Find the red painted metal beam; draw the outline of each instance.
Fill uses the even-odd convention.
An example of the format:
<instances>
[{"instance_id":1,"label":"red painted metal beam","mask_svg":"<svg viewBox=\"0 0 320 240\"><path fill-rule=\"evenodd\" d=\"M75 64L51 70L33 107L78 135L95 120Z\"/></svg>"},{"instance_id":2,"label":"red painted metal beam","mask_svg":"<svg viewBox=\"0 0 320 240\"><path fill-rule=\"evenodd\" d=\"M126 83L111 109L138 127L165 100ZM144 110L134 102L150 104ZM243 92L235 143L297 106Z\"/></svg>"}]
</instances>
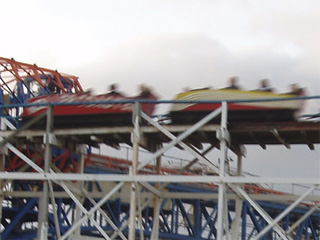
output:
<instances>
[{"instance_id":1,"label":"red painted metal beam","mask_svg":"<svg viewBox=\"0 0 320 240\"><path fill-rule=\"evenodd\" d=\"M22 82L28 77L32 77L41 87L45 87L45 86L41 78L41 74L47 77L47 84L52 83L56 86L60 88L64 92L68 92L69 89L66 89L61 81L61 78L65 79L65 81L69 82L71 87L73 87L75 92L83 92L83 89L77 77L69 74L60 73L56 70L46 69L48 68L39 67L34 64L29 64L16 61L13 59L11 59L0 57L0 73L1 77L7 84L15 81Z\"/></svg>"}]
</instances>

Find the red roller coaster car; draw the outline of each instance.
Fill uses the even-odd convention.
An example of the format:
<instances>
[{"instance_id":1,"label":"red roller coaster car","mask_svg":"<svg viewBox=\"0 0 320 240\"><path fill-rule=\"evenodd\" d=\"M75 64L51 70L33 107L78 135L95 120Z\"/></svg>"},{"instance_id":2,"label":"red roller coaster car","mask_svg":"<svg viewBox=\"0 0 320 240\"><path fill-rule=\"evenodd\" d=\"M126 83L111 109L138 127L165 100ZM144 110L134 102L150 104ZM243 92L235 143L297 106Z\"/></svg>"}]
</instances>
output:
<instances>
[{"instance_id":1,"label":"red roller coaster car","mask_svg":"<svg viewBox=\"0 0 320 240\"><path fill-rule=\"evenodd\" d=\"M158 99L152 94L142 97L125 97L121 95L103 94L99 95L95 95L88 93L66 93L64 94L55 94L33 98L27 101L27 103L34 104L57 103L60 105L54 106L54 126L67 127L92 126L119 125L125 125L131 123L132 108L134 103L130 101L139 99L152 100ZM47 106L29 106L25 108L22 117L23 121L27 121L32 118L41 114L47 109ZM149 103L142 103L142 109L147 115L151 116L155 108L155 104ZM43 123L36 126L44 126L44 121Z\"/></svg>"}]
</instances>

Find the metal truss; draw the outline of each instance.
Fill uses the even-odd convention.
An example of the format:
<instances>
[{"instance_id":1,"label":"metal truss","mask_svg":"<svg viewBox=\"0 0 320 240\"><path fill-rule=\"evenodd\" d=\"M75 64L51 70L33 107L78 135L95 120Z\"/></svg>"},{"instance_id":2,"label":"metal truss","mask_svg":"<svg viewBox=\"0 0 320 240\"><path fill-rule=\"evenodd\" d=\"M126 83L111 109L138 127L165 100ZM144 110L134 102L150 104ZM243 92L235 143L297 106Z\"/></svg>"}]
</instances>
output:
<instances>
[{"instance_id":1,"label":"metal truss","mask_svg":"<svg viewBox=\"0 0 320 240\"><path fill-rule=\"evenodd\" d=\"M56 70L52 70L47 68L39 67L35 64L31 64L19 62L11 59L0 57L0 64L1 88L4 92L13 94L17 99L20 103L25 103L20 101L30 97L36 91L40 91L40 94L48 94L54 89L50 89L51 85L58 87L63 92L68 92L73 91L78 92L82 92L83 90L77 77L68 74L60 73ZM24 87L24 88L19 89L19 87ZM37 89L33 88L37 86Z\"/></svg>"},{"instance_id":2,"label":"metal truss","mask_svg":"<svg viewBox=\"0 0 320 240\"><path fill-rule=\"evenodd\" d=\"M8 108L0 108L0 116L5 117L11 120L17 127L19 123L16 118L18 118L22 112L24 104L31 98L55 93L83 92L83 89L77 77L72 75L61 73L56 70L52 70L47 68L39 67L35 64L31 64L19 62L13 59L11 59L0 57L0 105L12 106Z\"/></svg>"},{"instance_id":3,"label":"metal truss","mask_svg":"<svg viewBox=\"0 0 320 240\"><path fill-rule=\"evenodd\" d=\"M1 135L1 170L0 174L1 194L2 239L46 239L220 239L319 239L319 196L313 194L319 186L320 180L307 178L302 179L246 177L242 175L242 146L231 146L231 138L227 123L227 103L223 102L221 107L190 127L179 133L172 132L149 117L141 111L140 102L136 102L133 111L133 126L130 130L132 142L133 157L129 172L120 173L112 169L90 167L87 163L89 156L84 143L76 143L74 150L76 157L69 155L65 158L54 155L55 147L61 145L53 130L53 106L49 107L45 116L47 120L46 130L41 142L29 140L31 148L17 140L25 128L14 130L14 126L6 119L1 120L3 133L7 128L11 128L11 135ZM179 147L189 153L193 158L175 174L161 174L161 156L172 147ZM252 193L248 185L257 185L263 183L275 183L288 184L299 183L309 185L308 189L301 195ZM214 137L218 140L219 145L210 147L201 151L186 141L187 138L210 122L213 118L220 118L221 122L213 127ZM167 141L164 143L148 142L143 120ZM194 164L199 162L210 170L211 175L191 175L188 171ZM238 157L236 172L230 172L228 153L233 148ZM150 157L141 158L139 152L140 146L150 146L153 152ZM219 147L219 159L211 159L206 156L214 147ZM147 167L154 164L152 172Z\"/></svg>"}]
</instances>

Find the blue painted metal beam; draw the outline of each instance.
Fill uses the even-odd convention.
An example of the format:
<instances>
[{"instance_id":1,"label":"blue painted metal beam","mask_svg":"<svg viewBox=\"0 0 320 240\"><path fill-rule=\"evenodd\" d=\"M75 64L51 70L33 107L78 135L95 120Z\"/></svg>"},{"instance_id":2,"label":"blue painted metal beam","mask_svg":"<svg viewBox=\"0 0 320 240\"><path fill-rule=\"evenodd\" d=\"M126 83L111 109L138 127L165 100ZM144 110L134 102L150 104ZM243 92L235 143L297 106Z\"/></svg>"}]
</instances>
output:
<instances>
[{"instance_id":1,"label":"blue painted metal beam","mask_svg":"<svg viewBox=\"0 0 320 240\"><path fill-rule=\"evenodd\" d=\"M34 212L33 211L34 206L38 203L38 199L36 198L30 198L27 203L21 206L18 211L15 212L14 218L11 219L11 223L5 228L1 235L2 239L8 239L13 230L18 226L20 226L21 221L24 216L29 212L30 213Z\"/></svg>"}]
</instances>

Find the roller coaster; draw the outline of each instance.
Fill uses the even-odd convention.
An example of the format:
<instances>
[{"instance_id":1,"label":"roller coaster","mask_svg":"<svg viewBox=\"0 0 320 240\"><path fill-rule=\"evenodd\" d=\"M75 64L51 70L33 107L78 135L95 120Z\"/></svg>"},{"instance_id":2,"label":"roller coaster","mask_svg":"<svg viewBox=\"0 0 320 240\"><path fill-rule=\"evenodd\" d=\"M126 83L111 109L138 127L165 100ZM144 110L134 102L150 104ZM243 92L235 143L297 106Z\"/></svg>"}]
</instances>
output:
<instances>
[{"instance_id":1,"label":"roller coaster","mask_svg":"<svg viewBox=\"0 0 320 240\"><path fill-rule=\"evenodd\" d=\"M252 99L235 99L197 101L193 99L183 98L167 101L161 101L154 98L96 98L89 100L58 101L55 96L87 96L77 77L29 64L18 62L13 59L0 58L1 148L0 195L1 239L163 239L320 239L319 179L307 178L266 178L244 175L242 164L246 145L252 145L266 149L267 145L283 145L289 149L291 145L303 144L314 150L316 144L320 144L320 121L288 119L288 114L278 122L274 118L250 121L252 112L247 112L249 118L238 120L234 111L246 104L257 110ZM85 115L80 112L88 106L100 109L119 108L126 105L125 115L120 115L125 121L108 121L115 116L106 114L102 121L92 122L85 116L78 125L76 121ZM126 159L97 154L92 150L101 145L106 145L114 148L129 147L132 156ZM192 157L175 168L166 164L165 153L172 148L188 153ZM307 186L302 193L296 195L266 188L266 184L302 184ZM146 109L157 104L172 104L174 117L155 118ZM189 118L190 112L174 112L197 104L203 104L211 108L205 113L195 112L196 118ZM286 100L296 102L319 98L319 96L303 97L286 96ZM230 169L230 153L236 156L237 169ZM284 98L263 99L257 102L283 102ZM78 107L79 114L67 119L66 114ZM23 115L31 109L38 110L36 115ZM191 97L194 91L182 95ZM69 120L68 124L63 125L65 119ZM208 155L214 151L216 156ZM146 155L142 154L142 150L147 151ZM99 112L93 119L99 118ZM199 91L206 94L207 90ZM290 107L287 112L292 112Z\"/></svg>"}]
</instances>

